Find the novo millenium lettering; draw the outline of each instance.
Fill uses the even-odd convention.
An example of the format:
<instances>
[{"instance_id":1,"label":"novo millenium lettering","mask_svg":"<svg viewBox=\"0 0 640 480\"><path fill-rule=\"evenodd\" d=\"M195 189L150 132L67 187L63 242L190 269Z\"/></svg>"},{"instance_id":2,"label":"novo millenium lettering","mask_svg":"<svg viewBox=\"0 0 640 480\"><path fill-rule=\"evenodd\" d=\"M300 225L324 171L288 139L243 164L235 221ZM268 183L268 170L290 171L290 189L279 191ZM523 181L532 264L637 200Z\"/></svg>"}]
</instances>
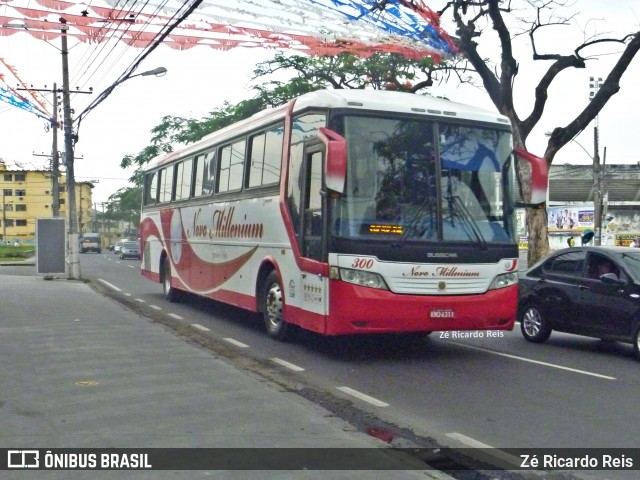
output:
<instances>
[{"instance_id":1,"label":"novo millenium lettering","mask_svg":"<svg viewBox=\"0 0 640 480\"><path fill-rule=\"evenodd\" d=\"M228 207L230 208L214 209L211 219L211 224L205 223L201 219L202 210L200 207L194 214L193 219L192 228L187 230L187 237L204 238L262 238L264 231L264 224L247 222L247 214L244 215L243 221L239 222L234 222L235 207Z\"/></svg>"}]
</instances>

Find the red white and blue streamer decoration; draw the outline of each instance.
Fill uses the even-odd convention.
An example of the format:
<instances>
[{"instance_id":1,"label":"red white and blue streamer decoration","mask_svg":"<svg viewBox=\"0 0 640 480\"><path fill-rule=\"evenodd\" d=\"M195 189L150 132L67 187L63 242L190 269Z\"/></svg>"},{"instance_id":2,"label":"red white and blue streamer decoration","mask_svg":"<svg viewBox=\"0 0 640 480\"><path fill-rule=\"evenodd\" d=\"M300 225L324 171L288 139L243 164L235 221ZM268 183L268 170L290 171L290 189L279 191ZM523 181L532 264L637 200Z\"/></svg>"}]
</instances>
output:
<instances>
[{"instance_id":1,"label":"red white and blue streamer decoration","mask_svg":"<svg viewBox=\"0 0 640 480\"><path fill-rule=\"evenodd\" d=\"M0 63L11 75L17 83L18 87L22 89L31 99L21 94L15 89L11 87L7 81L5 74L0 73L0 101L21 109L27 112L34 114L39 117L52 121L52 116L48 113L46 104L42 98L35 92L29 89L20 77L15 67L7 62L4 58L0 57Z\"/></svg>"},{"instance_id":2,"label":"red white and blue streamer decoration","mask_svg":"<svg viewBox=\"0 0 640 480\"><path fill-rule=\"evenodd\" d=\"M394 52L413 59L432 58L437 62L455 54L455 47L451 39L440 26L438 15L419 0L206 0L164 40L163 44L181 50L201 46L224 50L240 47L284 49L312 55L335 55L346 51L361 56L368 56L376 52ZM25 32L37 38L50 41L62 35L60 18L64 18L67 35L84 42L98 43L110 40L122 41L134 47L145 48L152 44L163 29L175 19L171 16L185 7L185 3L178 0L157 0L120 2L116 0L93 0L87 4L76 1L54 0L0 0L0 37Z\"/></svg>"}]
</instances>

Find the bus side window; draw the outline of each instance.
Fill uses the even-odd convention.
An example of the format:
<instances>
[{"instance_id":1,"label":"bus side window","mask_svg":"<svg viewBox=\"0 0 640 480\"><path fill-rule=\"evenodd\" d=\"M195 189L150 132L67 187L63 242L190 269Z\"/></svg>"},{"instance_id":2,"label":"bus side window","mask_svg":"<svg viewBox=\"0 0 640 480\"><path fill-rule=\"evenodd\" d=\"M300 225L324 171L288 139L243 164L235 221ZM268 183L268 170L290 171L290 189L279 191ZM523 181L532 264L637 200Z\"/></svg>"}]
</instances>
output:
<instances>
[{"instance_id":1,"label":"bus side window","mask_svg":"<svg viewBox=\"0 0 640 480\"><path fill-rule=\"evenodd\" d=\"M157 186L158 180L158 173L159 172L155 171L147 174L145 184L145 205L153 205L157 204L157 196L158 190Z\"/></svg>"},{"instance_id":2,"label":"bus side window","mask_svg":"<svg viewBox=\"0 0 640 480\"><path fill-rule=\"evenodd\" d=\"M197 156L195 160L194 191L194 197L208 196L212 194L215 181L215 150L213 150Z\"/></svg>"}]
</instances>

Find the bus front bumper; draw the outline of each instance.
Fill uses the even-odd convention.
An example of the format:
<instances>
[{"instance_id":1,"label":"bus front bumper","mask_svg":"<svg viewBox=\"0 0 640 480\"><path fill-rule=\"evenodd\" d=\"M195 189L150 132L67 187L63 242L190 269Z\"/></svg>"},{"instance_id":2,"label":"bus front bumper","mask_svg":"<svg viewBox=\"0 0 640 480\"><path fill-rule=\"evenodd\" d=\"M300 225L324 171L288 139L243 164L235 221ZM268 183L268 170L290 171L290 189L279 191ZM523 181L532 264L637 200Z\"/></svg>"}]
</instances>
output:
<instances>
[{"instance_id":1,"label":"bus front bumper","mask_svg":"<svg viewBox=\"0 0 640 480\"><path fill-rule=\"evenodd\" d=\"M375 333L389 333L454 330L512 330L515 322L518 296L518 285L513 285L505 288L488 291L482 294L446 296L399 295L388 291L358 286L333 279L330 284L330 295L329 314L326 321L324 334L331 335Z\"/></svg>"}]
</instances>

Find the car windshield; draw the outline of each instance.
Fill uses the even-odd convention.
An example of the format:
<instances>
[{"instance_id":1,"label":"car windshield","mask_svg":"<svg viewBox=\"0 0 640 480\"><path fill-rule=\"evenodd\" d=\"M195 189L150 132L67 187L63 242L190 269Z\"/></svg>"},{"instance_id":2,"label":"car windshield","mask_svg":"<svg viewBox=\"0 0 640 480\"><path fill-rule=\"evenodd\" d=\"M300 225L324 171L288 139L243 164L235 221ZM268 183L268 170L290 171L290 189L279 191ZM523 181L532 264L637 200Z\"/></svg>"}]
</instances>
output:
<instances>
[{"instance_id":1,"label":"car windshield","mask_svg":"<svg viewBox=\"0 0 640 480\"><path fill-rule=\"evenodd\" d=\"M627 268L630 272L635 281L640 282L640 251L638 252L626 252L622 253L621 257L623 262Z\"/></svg>"},{"instance_id":2,"label":"car windshield","mask_svg":"<svg viewBox=\"0 0 640 480\"><path fill-rule=\"evenodd\" d=\"M128 249L136 249L138 248L138 244L135 242L125 242L123 246Z\"/></svg>"},{"instance_id":3,"label":"car windshield","mask_svg":"<svg viewBox=\"0 0 640 480\"><path fill-rule=\"evenodd\" d=\"M503 242L512 242L513 228L511 216L512 192L504 189L512 175L511 136L509 132L491 128L437 123L432 121L403 118L385 118L361 116L345 116L339 128L344 130L348 151L346 192L338 202L333 224L336 236L353 238L394 237L404 240L420 241Z\"/></svg>"}]
</instances>

